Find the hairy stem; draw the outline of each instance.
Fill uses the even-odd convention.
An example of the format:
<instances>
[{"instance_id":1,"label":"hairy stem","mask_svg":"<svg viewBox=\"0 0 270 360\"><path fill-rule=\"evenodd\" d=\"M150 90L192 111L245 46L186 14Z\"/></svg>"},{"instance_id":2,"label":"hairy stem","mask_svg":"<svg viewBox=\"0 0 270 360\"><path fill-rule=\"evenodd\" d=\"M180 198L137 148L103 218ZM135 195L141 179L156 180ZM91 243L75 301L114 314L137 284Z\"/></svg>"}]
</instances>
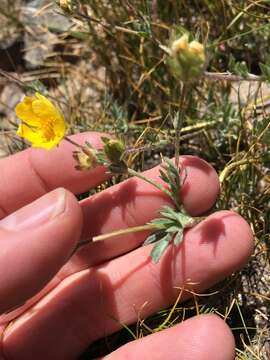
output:
<instances>
[{"instance_id":1,"label":"hairy stem","mask_svg":"<svg viewBox=\"0 0 270 360\"><path fill-rule=\"evenodd\" d=\"M154 230L156 229L156 225L152 224L146 224L140 226L123 229L117 230L112 232L97 236L93 237L92 241L98 241L103 240L114 237L127 234L132 233L150 230Z\"/></svg>"},{"instance_id":2,"label":"hairy stem","mask_svg":"<svg viewBox=\"0 0 270 360\"><path fill-rule=\"evenodd\" d=\"M178 169L179 165L180 145L181 128L183 124L184 115L185 111L184 106L187 89L187 86L184 82L182 88L182 89L179 101L179 107L177 121L175 129L175 164Z\"/></svg>"},{"instance_id":3,"label":"hairy stem","mask_svg":"<svg viewBox=\"0 0 270 360\"><path fill-rule=\"evenodd\" d=\"M128 174L132 176L135 176L149 183L158 189L171 198L171 196L170 191L157 182L149 178L144 176L143 174L136 171L130 168L128 168Z\"/></svg>"},{"instance_id":4,"label":"hairy stem","mask_svg":"<svg viewBox=\"0 0 270 360\"><path fill-rule=\"evenodd\" d=\"M76 147L80 149L87 155L91 156L91 157L93 156L93 152L85 146L81 145L67 137L66 135L64 138L64 139Z\"/></svg>"}]
</instances>

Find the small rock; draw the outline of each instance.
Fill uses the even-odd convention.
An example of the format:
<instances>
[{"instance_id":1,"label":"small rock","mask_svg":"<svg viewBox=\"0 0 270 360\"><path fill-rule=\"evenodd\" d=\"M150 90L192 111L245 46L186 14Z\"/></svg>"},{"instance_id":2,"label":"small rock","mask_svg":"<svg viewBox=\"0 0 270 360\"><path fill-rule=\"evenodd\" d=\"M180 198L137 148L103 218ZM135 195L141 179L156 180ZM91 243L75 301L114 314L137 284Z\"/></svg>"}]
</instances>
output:
<instances>
[{"instance_id":1,"label":"small rock","mask_svg":"<svg viewBox=\"0 0 270 360\"><path fill-rule=\"evenodd\" d=\"M34 0L24 7L21 14L21 21L28 26L31 30L24 34L25 48L25 54L24 58L26 62L26 68L33 69L43 65L48 56L52 53L54 46L59 42L56 33L67 31L70 27L71 23L67 18L60 14L59 9L56 4L53 3L49 0Z\"/></svg>"}]
</instances>

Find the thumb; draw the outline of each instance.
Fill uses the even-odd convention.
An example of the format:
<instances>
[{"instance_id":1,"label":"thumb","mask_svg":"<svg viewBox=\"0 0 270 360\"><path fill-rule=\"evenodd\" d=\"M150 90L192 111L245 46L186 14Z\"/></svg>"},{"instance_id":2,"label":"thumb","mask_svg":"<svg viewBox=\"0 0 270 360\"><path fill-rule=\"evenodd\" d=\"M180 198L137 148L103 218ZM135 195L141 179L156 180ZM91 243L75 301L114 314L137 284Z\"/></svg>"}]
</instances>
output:
<instances>
[{"instance_id":1,"label":"thumb","mask_svg":"<svg viewBox=\"0 0 270 360\"><path fill-rule=\"evenodd\" d=\"M16 306L20 305L39 291L46 285L67 260L78 242L81 233L82 223L82 216L81 209L74 195L64 189L59 188L43 196L32 203L24 207L0 221L0 314Z\"/></svg>"}]
</instances>

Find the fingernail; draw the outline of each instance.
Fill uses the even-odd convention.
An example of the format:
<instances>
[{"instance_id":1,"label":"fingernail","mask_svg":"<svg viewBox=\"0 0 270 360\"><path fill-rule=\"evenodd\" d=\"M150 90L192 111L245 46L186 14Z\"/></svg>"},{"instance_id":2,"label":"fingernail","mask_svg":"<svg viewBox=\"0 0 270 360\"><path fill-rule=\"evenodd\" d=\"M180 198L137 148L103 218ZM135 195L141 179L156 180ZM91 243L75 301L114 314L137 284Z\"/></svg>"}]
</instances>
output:
<instances>
[{"instance_id":1,"label":"fingernail","mask_svg":"<svg viewBox=\"0 0 270 360\"><path fill-rule=\"evenodd\" d=\"M36 200L30 204L22 208L0 221L0 228L5 230L18 231L32 229L40 226L50 221L65 211L66 201L66 192L63 188L59 188L47 194Z\"/></svg>"}]
</instances>

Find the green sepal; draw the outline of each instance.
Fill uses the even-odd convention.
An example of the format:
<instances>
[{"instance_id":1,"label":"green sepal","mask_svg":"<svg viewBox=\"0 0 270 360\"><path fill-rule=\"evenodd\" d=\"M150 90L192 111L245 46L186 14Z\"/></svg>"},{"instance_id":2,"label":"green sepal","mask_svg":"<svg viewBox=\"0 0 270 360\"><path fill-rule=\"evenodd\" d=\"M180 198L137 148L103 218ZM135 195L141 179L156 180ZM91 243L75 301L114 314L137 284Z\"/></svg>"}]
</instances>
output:
<instances>
[{"instance_id":1,"label":"green sepal","mask_svg":"<svg viewBox=\"0 0 270 360\"><path fill-rule=\"evenodd\" d=\"M125 146L123 142L119 140L103 138L102 139L104 143L104 152L106 155L109 161L114 164L117 164L122 161L122 158L125 152Z\"/></svg>"}]
</instances>

